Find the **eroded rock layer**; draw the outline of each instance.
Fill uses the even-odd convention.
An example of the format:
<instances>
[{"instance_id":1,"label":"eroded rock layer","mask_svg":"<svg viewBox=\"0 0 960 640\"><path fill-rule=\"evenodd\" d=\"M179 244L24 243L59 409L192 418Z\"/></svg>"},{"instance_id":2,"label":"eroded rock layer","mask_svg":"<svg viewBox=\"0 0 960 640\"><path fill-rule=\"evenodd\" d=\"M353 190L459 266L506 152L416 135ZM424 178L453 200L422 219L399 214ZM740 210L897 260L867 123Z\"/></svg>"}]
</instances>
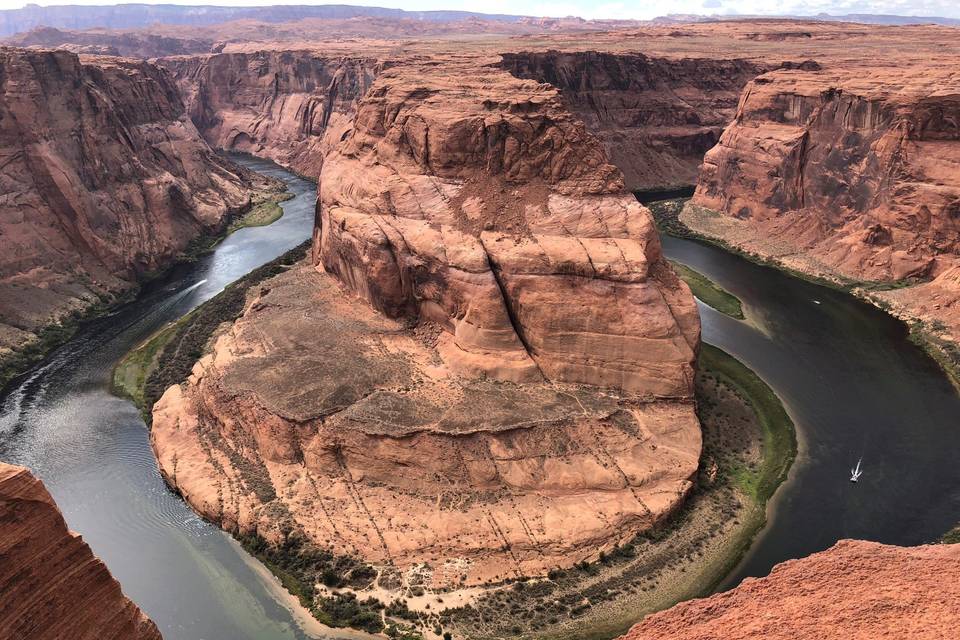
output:
<instances>
[{"instance_id":1,"label":"eroded rock layer","mask_svg":"<svg viewBox=\"0 0 960 640\"><path fill-rule=\"evenodd\" d=\"M73 53L0 48L0 285L0 350L18 347L31 340L36 329L130 287L139 276L167 266L196 236L222 229L231 214L249 205L253 177L215 154L199 136L166 72L147 63L111 58L80 59Z\"/></svg>"},{"instance_id":2,"label":"eroded rock layer","mask_svg":"<svg viewBox=\"0 0 960 640\"><path fill-rule=\"evenodd\" d=\"M732 120L742 88L766 68L756 63L740 59L694 58L673 59L649 57L640 53L576 52L547 51L504 54L503 65L515 75L548 83L560 89L564 101L584 122L589 130L601 138L611 161L624 173L626 187L631 190L660 189L695 184L703 155L716 144L724 128Z\"/></svg>"},{"instance_id":3,"label":"eroded rock layer","mask_svg":"<svg viewBox=\"0 0 960 640\"><path fill-rule=\"evenodd\" d=\"M699 427L691 400L651 401L630 394L567 383L520 383L462 377L445 364L437 345L438 327L390 319L345 292L334 278L303 264L267 282L248 302L245 314L198 364L186 385L171 387L153 409L152 442L165 477L195 509L224 528L277 541L294 534L338 553L358 556L378 566L390 564L405 572L414 568L434 586L454 586L538 574L591 557L653 524L676 506L690 488L700 449Z\"/></svg>"},{"instance_id":4,"label":"eroded rock layer","mask_svg":"<svg viewBox=\"0 0 960 640\"><path fill-rule=\"evenodd\" d=\"M782 70L763 75L746 87L736 117L716 147L706 155L693 204L710 211L691 209L683 218L696 228L804 272L833 279L893 283L930 280L935 284L889 294L890 299L902 300L906 314L944 321L960 336L960 287L956 287L960 242L960 75L948 67L914 74L887 69L849 70Z\"/></svg>"},{"instance_id":5,"label":"eroded rock layer","mask_svg":"<svg viewBox=\"0 0 960 640\"><path fill-rule=\"evenodd\" d=\"M951 637L960 626L960 545L936 545L906 548L882 545L878 543L844 540L825 552L778 565L766 578L748 579L735 589L703 599L682 603L666 611L649 616L630 630L621 640L713 640L720 638L731 640L762 638L773 640L846 640L850 638L936 640Z\"/></svg>"},{"instance_id":6,"label":"eroded rock layer","mask_svg":"<svg viewBox=\"0 0 960 640\"><path fill-rule=\"evenodd\" d=\"M339 140L349 126L353 105L367 90L379 68L375 58L327 56L306 50L267 50L164 59L158 62L173 73L184 97L193 121L209 143L214 147L250 153L271 159L313 179L319 175L324 153Z\"/></svg>"},{"instance_id":7,"label":"eroded rock layer","mask_svg":"<svg viewBox=\"0 0 960 640\"><path fill-rule=\"evenodd\" d=\"M119 584L81 538L69 531L59 510L43 484L22 467L0 463L0 602L0 637L9 639L54 640L65 638L80 640L160 640L161 636L156 626L122 592Z\"/></svg>"},{"instance_id":8,"label":"eroded rock layer","mask_svg":"<svg viewBox=\"0 0 960 640\"><path fill-rule=\"evenodd\" d=\"M311 262L267 282L184 385L170 388L154 408L152 437L162 471L196 509L224 526L277 540L295 530L315 544L406 570L425 562L433 585L448 586L539 574L589 558L655 524L684 500L697 466L702 442L692 400L693 366L699 344L699 320L691 293L666 264L650 214L623 190L622 174L608 161L602 144L567 110L554 87L515 77L485 59L407 62L382 70L357 106L353 123L324 158Z\"/></svg>"}]
</instances>

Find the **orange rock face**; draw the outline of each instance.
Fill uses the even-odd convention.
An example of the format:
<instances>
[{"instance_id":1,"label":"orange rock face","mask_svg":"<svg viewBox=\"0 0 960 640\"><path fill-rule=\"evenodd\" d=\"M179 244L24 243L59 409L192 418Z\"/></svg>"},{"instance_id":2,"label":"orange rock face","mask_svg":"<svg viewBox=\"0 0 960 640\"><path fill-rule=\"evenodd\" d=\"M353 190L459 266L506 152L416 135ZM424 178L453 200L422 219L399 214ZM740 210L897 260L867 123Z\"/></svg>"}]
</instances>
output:
<instances>
[{"instance_id":1,"label":"orange rock face","mask_svg":"<svg viewBox=\"0 0 960 640\"><path fill-rule=\"evenodd\" d=\"M82 60L67 51L47 52L0 48L0 210L0 346L4 351L29 341L37 328L133 286L138 276L167 266L197 235L222 229L229 215L249 205L253 177L215 154L196 132L167 74L148 63L103 58Z\"/></svg>"},{"instance_id":2,"label":"orange rock face","mask_svg":"<svg viewBox=\"0 0 960 640\"><path fill-rule=\"evenodd\" d=\"M13 639L54 640L65 638L80 640L160 640L161 636L156 626L136 606L122 594L120 586L107 569L78 535L69 532L59 510L43 484L22 467L0 463L0 568L0 637Z\"/></svg>"},{"instance_id":3,"label":"orange rock face","mask_svg":"<svg viewBox=\"0 0 960 640\"><path fill-rule=\"evenodd\" d=\"M278 539L283 531L301 533L316 544L406 571L428 571L431 585L452 586L538 574L591 557L657 523L684 499L698 464L701 440L692 400L693 366L699 343L699 321L692 295L665 262L649 212L623 191L622 174L608 161L602 144L568 111L554 87L516 78L495 64L451 59L438 64L407 61L383 69L357 107L354 119L323 160L312 263L268 281L183 387L171 387L154 408L152 438L164 475L197 510L226 527Z\"/></svg>"},{"instance_id":4,"label":"orange rock face","mask_svg":"<svg viewBox=\"0 0 960 640\"><path fill-rule=\"evenodd\" d=\"M718 638L733 640L760 638L775 640L847 640L851 638L936 640L952 637L960 626L960 545L939 545L905 548L848 540L840 542L827 551L779 565L765 578L749 579L733 590L704 599L682 603L666 611L651 615L632 628L621 640L714 640Z\"/></svg>"},{"instance_id":5,"label":"orange rock face","mask_svg":"<svg viewBox=\"0 0 960 640\"><path fill-rule=\"evenodd\" d=\"M954 337L960 335L960 288L955 285L960 253L960 134L956 126L960 113L959 75L949 66L907 72L889 69L826 68L818 71L782 70L763 75L746 87L735 120L705 158L693 204L725 215L720 219L692 209L684 219L695 228L810 274L841 280L892 282L914 279L932 283L876 296L898 303L903 316L943 321Z\"/></svg>"},{"instance_id":6,"label":"orange rock face","mask_svg":"<svg viewBox=\"0 0 960 640\"><path fill-rule=\"evenodd\" d=\"M325 152L337 142L349 126L352 109L361 96L365 94L379 68L375 58L327 56L308 50L267 50L164 59L158 63L170 70L179 85L192 120L209 143L217 148L246 152L269 158L305 176L316 178L319 174Z\"/></svg>"}]
</instances>

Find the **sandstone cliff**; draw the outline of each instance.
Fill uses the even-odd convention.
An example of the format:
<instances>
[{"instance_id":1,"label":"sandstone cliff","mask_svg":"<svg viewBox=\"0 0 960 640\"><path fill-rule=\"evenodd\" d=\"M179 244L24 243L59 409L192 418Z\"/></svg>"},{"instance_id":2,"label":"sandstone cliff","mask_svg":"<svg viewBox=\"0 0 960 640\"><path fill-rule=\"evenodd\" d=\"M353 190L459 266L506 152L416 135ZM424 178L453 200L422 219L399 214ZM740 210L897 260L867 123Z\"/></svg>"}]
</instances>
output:
<instances>
[{"instance_id":1,"label":"sandstone cliff","mask_svg":"<svg viewBox=\"0 0 960 640\"><path fill-rule=\"evenodd\" d=\"M744 59L650 57L640 53L578 52L547 51L504 54L503 66L516 76L546 82L558 88L567 107L584 121L589 131L601 138L611 162L623 172L626 186L629 190L662 189L695 184L703 155L716 144L724 128L732 120L742 88L766 68Z\"/></svg>"},{"instance_id":2,"label":"sandstone cliff","mask_svg":"<svg viewBox=\"0 0 960 640\"><path fill-rule=\"evenodd\" d=\"M427 575L434 586L483 583L572 565L647 529L681 504L697 468L701 442L692 400L693 366L699 343L699 320L691 294L665 262L650 214L623 190L621 173L607 161L602 144L566 109L554 87L512 77L496 64L452 59L421 64L411 61L382 70L357 108L355 119L323 161L312 262L267 282L249 299L246 311L197 366L187 385L171 387L154 408L152 440L165 476L197 510L226 527L279 540L295 531L316 545Z\"/></svg>"},{"instance_id":3,"label":"sandstone cliff","mask_svg":"<svg viewBox=\"0 0 960 640\"><path fill-rule=\"evenodd\" d=\"M960 626L960 545L937 545L907 548L887 546L876 543L846 540L821 553L780 564L765 578L749 579L733 590L703 599L682 603L666 611L651 615L632 628L621 640L713 640L720 638L731 640L762 638L769 640L848 640L852 638L935 640L952 637Z\"/></svg>"},{"instance_id":4,"label":"sandstone cliff","mask_svg":"<svg viewBox=\"0 0 960 640\"><path fill-rule=\"evenodd\" d=\"M217 148L246 152L269 158L303 175L314 178L319 175L324 153L337 142L349 126L351 113L356 101L366 92L379 68L376 60L359 57L326 56L307 50L265 50L165 59L157 61L172 72L180 88L193 122L211 145Z\"/></svg>"},{"instance_id":5,"label":"sandstone cliff","mask_svg":"<svg viewBox=\"0 0 960 640\"><path fill-rule=\"evenodd\" d=\"M948 66L909 73L876 68L856 70L783 70L765 74L746 87L735 119L705 158L693 204L709 211L690 209L683 217L690 226L803 272L840 281L898 283L933 281L930 285L875 295L900 304L904 315L944 322L954 337L960 336L960 288L956 286L960 249L960 94L956 90L960 76Z\"/></svg>"},{"instance_id":6,"label":"sandstone cliff","mask_svg":"<svg viewBox=\"0 0 960 640\"><path fill-rule=\"evenodd\" d=\"M69 532L58 508L42 484L26 468L0 463L0 602L0 637L9 639L56 640L67 638L78 640L160 640L161 636L155 625L122 592L119 584L78 535Z\"/></svg>"},{"instance_id":7,"label":"sandstone cliff","mask_svg":"<svg viewBox=\"0 0 960 640\"><path fill-rule=\"evenodd\" d=\"M253 177L215 154L201 138L187 116L175 86L164 71L146 63L104 58L83 59L65 51L55 52L2 48L0 52L0 301L0 347L3 353L28 343L38 328L130 288L139 276L167 266L197 235L222 230L229 216L249 204Z\"/></svg>"}]
</instances>

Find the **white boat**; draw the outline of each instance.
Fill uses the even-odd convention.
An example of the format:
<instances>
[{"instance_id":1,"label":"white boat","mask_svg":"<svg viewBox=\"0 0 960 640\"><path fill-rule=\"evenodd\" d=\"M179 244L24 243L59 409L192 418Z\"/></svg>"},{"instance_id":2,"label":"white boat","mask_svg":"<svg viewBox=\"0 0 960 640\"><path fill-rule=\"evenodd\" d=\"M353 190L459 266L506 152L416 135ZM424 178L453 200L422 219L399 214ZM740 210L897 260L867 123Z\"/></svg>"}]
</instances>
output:
<instances>
[{"instance_id":1,"label":"white boat","mask_svg":"<svg viewBox=\"0 0 960 640\"><path fill-rule=\"evenodd\" d=\"M851 473L850 482L854 483L858 482L859 478L862 474L861 466L862 458L859 458L856 467L853 469L851 469Z\"/></svg>"}]
</instances>

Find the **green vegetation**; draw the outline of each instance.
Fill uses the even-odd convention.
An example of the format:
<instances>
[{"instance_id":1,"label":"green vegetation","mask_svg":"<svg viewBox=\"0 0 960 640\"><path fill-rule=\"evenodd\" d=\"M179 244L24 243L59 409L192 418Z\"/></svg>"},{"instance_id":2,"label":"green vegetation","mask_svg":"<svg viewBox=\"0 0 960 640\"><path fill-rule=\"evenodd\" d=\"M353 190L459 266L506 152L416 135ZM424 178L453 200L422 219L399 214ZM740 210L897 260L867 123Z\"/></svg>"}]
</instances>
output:
<instances>
[{"instance_id":1,"label":"green vegetation","mask_svg":"<svg viewBox=\"0 0 960 640\"><path fill-rule=\"evenodd\" d=\"M690 287L694 295L700 300L714 309L736 319L744 319L741 302L738 298L721 287L699 272L682 263L670 260L671 264L677 273Z\"/></svg>"},{"instance_id":2,"label":"green vegetation","mask_svg":"<svg viewBox=\"0 0 960 640\"><path fill-rule=\"evenodd\" d=\"M115 297L104 297L85 309L74 311L58 322L46 326L36 331L36 338L0 357L0 391L12 380L40 362L52 351L72 338L81 324L105 313L109 310L132 299L136 293L134 289Z\"/></svg>"},{"instance_id":3,"label":"green vegetation","mask_svg":"<svg viewBox=\"0 0 960 640\"><path fill-rule=\"evenodd\" d=\"M162 329L123 358L114 369L113 387L133 399L144 414L145 420L150 424L150 409L168 387L183 382L189 375L194 365L203 354L208 342L222 323L233 321L242 313L248 289L266 279L278 274L304 257L311 241L305 242L274 260L252 271L227 287L219 294L173 324Z\"/></svg>"},{"instance_id":4,"label":"green vegetation","mask_svg":"<svg viewBox=\"0 0 960 640\"><path fill-rule=\"evenodd\" d=\"M373 598L361 600L352 592L336 593L332 592L328 595L318 595L314 585L322 584L330 588L345 588L362 589L370 586L378 575L374 568L348 556L339 556L313 545L296 535L288 535L281 545L272 545L259 536L237 536L244 548L263 563L281 582L285 589L297 597L302 605L306 608L322 623L332 627L350 627L376 633L384 629L381 612L385 607L381 602Z\"/></svg>"},{"instance_id":5,"label":"green vegetation","mask_svg":"<svg viewBox=\"0 0 960 640\"><path fill-rule=\"evenodd\" d=\"M960 523L952 529L941 537L940 542L944 544L960 544Z\"/></svg>"},{"instance_id":6,"label":"green vegetation","mask_svg":"<svg viewBox=\"0 0 960 640\"><path fill-rule=\"evenodd\" d=\"M287 192L279 194L270 192L265 195L261 195L259 201L255 202L250 210L245 214L233 220L228 227L226 234L228 235L242 228L264 226L271 224L281 218L283 214L283 210L279 203L293 198L294 194Z\"/></svg>"},{"instance_id":7,"label":"green vegetation","mask_svg":"<svg viewBox=\"0 0 960 640\"><path fill-rule=\"evenodd\" d=\"M763 459L758 468L752 470L733 466L733 474L740 489L754 500L765 511L766 502L785 479L796 455L797 445L794 427L780 400L764 381L739 361L720 349L708 344L702 344L699 362L700 369L714 376L740 393L750 404L758 418L763 432Z\"/></svg>"},{"instance_id":8,"label":"green vegetation","mask_svg":"<svg viewBox=\"0 0 960 640\"><path fill-rule=\"evenodd\" d=\"M924 350L940 366L956 389L960 392L960 345L952 341L941 338L935 335L945 329L939 323L929 326L917 321L910 324L909 340Z\"/></svg>"}]
</instances>

